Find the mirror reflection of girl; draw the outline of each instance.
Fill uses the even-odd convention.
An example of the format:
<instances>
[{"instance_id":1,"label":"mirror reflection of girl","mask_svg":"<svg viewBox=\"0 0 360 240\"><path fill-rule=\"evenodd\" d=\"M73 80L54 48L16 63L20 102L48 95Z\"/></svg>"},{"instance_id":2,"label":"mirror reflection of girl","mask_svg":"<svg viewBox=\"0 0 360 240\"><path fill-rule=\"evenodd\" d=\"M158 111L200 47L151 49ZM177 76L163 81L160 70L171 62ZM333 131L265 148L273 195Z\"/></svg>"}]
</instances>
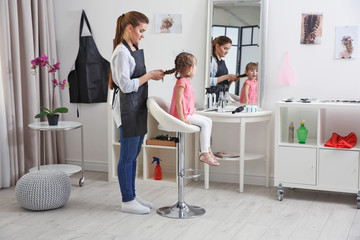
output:
<instances>
[{"instance_id":1,"label":"mirror reflection of girl","mask_svg":"<svg viewBox=\"0 0 360 240\"><path fill-rule=\"evenodd\" d=\"M170 74L174 73L177 80L174 87L170 110L170 114L188 124L196 125L200 127L200 145L201 151L199 160L212 166L218 166L219 163L211 152L210 145L210 141L212 126L212 120L205 116L195 114L195 97L190 79L195 75L197 60L191 53L182 52L175 58L175 68L171 70L166 71L165 74Z\"/></svg>"},{"instance_id":2,"label":"mirror reflection of girl","mask_svg":"<svg viewBox=\"0 0 360 240\"><path fill-rule=\"evenodd\" d=\"M218 86L220 87L226 85L230 86L233 81L238 81L239 79L236 75L228 73L228 70L224 60L223 59L228 53L231 47L232 41L231 39L226 36L219 36L212 41L212 55L211 59L210 78L210 86Z\"/></svg>"},{"instance_id":3,"label":"mirror reflection of girl","mask_svg":"<svg viewBox=\"0 0 360 240\"><path fill-rule=\"evenodd\" d=\"M257 78L258 64L256 63L251 62L246 65L245 73L248 78L244 83L241 90L240 99L240 103L251 104L257 104L257 87L258 85Z\"/></svg>"}]
</instances>

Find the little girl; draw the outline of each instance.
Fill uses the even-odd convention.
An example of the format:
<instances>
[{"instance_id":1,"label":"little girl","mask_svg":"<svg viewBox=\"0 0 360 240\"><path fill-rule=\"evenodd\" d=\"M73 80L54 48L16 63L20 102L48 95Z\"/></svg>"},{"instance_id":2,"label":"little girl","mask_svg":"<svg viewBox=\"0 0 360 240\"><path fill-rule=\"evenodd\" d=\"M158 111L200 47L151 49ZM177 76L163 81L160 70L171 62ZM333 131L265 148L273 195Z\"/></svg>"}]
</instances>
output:
<instances>
[{"instance_id":1,"label":"little girl","mask_svg":"<svg viewBox=\"0 0 360 240\"><path fill-rule=\"evenodd\" d=\"M170 114L179 119L189 124L197 125L201 128L200 133L200 145L201 149L200 160L201 161L208 164L212 166L218 166L219 163L214 156L211 151L210 146L210 141L212 126L212 122L210 118L200 115L194 113L195 109L195 101L193 89L190 80L194 75L196 71L196 67L197 61L195 57L190 53L182 52L176 57L175 62L175 68L171 70L166 71L165 74L171 74L175 72L175 77L178 79L174 87L172 100L170 110Z\"/></svg>"},{"instance_id":2,"label":"little girl","mask_svg":"<svg viewBox=\"0 0 360 240\"><path fill-rule=\"evenodd\" d=\"M251 62L246 65L245 73L248 78L244 83L242 88L241 90L240 99L240 103L251 104L256 104L257 102L257 84L258 86L257 79L257 73L258 67L257 63L256 63Z\"/></svg>"}]
</instances>

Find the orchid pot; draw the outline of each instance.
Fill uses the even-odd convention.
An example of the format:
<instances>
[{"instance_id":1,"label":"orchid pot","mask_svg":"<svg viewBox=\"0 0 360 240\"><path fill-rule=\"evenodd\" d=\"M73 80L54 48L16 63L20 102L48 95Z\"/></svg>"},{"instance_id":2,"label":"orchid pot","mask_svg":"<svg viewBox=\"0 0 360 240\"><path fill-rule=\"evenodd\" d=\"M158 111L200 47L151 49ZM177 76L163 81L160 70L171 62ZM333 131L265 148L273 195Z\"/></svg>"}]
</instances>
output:
<instances>
[{"instance_id":1,"label":"orchid pot","mask_svg":"<svg viewBox=\"0 0 360 240\"><path fill-rule=\"evenodd\" d=\"M50 64L48 60L48 57L44 54L42 54L41 57L34 58L31 62L32 66L31 69L33 70L33 74L37 74L36 69L39 66L45 67L49 68L48 73L51 74L52 92L52 98L50 104L50 108L45 108L47 107L40 106L44 111L41 112L34 117L36 118L40 118L46 116L47 116L49 125L57 125L59 117L59 113L67 113L68 109L65 107L61 107L55 108L54 105L55 89L58 87L64 91L65 87L69 88L69 83L68 83L65 78L63 81L59 82L55 77L55 75L56 71L60 69L59 64L60 66L60 62L58 62L54 64Z\"/></svg>"}]
</instances>

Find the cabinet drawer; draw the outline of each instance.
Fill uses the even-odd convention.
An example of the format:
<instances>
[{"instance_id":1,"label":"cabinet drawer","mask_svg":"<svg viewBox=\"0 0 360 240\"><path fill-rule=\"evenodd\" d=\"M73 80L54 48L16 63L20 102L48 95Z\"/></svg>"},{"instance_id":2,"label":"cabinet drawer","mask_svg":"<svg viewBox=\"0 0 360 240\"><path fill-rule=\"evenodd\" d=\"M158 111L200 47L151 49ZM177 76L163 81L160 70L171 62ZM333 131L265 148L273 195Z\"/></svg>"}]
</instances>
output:
<instances>
[{"instance_id":1,"label":"cabinet drawer","mask_svg":"<svg viewBox=\"0 0 360 240\"><path fill-rule=\"evenodd\" d=\"M359 153L358 151L338 150L334 150L320 149L319 160L319 185L325 187L330 188L351 189L358 189L358 183Z\"/></svg>"},{"instance_id":2,"label":"cabinet drawer","mask_svg":"<svg viewBox=\"0 0 360 240\"><path fill-rule=\"evenodd\" d=\"M278 162L276 167L278 171L279 176L277 176L280 182L286 183L290 183L312 185L316 184L316 148L284 147L279 147Z\"/></svg>"}]
</instances>

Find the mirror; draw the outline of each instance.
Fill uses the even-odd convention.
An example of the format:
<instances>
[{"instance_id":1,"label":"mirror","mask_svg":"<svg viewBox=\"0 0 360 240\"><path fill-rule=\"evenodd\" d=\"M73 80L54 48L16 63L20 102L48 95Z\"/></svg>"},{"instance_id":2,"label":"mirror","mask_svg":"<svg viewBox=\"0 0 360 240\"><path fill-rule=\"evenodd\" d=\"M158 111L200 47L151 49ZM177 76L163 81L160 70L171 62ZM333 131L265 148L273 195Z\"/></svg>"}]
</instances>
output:
<instances>
[{"instance_id":1,"label":"mirror","mask_svg":"<svg viewBox=\"0 0 360 240\"><path fill-rule=\"evenodd\" d=\"M210 87L211 61L211 56L212 40L219 36L226 36L232 40L231 47L229 51L223 59L226 65L229 74L239 75L245 73L245 67L250 62L258 63L258 71L257 104L260 108L263 96L264 78L265 67L264 64L266 48L267 26L267 8L268 0L232 0L228 1L216 0L210 0L208 7L208 20L206 64L205 88ZM244 83L248 78L244 77L238 81L231 84L229 88L229 92L239 97Z\"/></svg>"}]
</instances>

